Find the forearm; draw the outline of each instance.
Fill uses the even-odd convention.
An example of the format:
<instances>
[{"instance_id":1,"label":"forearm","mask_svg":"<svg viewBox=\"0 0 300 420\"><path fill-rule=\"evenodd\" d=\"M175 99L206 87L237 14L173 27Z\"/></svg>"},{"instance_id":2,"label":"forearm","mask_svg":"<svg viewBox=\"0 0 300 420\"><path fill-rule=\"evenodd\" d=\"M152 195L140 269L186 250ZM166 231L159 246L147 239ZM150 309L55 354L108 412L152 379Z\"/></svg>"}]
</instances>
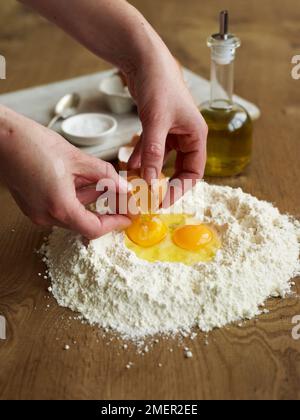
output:
<instances>
[{"instance_id":1,"label":"forearm","mask_svg":"<svg viewBox=\"0 0 300 420\"><path fill-rule=\"evenodd\" d=\"M117 66L126 73L134 71L138 65L143 64L148 65L147 60L155 59L155 55L161 55L162 50L168 55L169 53L166 46L143 16L132 6L125 0L52 0L45 1L37 0L22 0L20 1L32 7L47 18L62 28L97 55Z\"/></svg>"},{"instance_id":2,"label":"forearm","mask_svg":"<svg viewBox=\"0 0 300 420\"><path fill-rule=\"evenodd\" d=\"M19 115L13 111L7 108L0 104L0 180L6 183L7 179L6 180L7 176L11 174L12 169L8 165L10 160L19 153L22 147L22 144L19 144L20 130Z\"/></svg>"},{"instance_id":3,"label":"forearm","mask_svg":"<svg viewBox=\"0 0 300 420\"><path fill-rule=\"evenodd\" d=\"M33 144L38 142L43 139L31 138L31 133L38 128L42 135L46 129L34 121L0 104L0 173L5 172L5 168L9 161L12 157L24 152L27 153L27 149L29 140Z\"/></svg>"},{"instance_id":4,"label":"forearm","mask_svg":"<svg viewBox=\"0 0 300 420\"><path fill-rule=\"evenodd\" d=\"M6 156L6 151L11 147L10 143L15 135L16 131L18 131L18 121L14 117L18 119L18 115L11 110L7 108L0 104L0 159L3 167L3 160Z\"/></svg>"}]
</instances>

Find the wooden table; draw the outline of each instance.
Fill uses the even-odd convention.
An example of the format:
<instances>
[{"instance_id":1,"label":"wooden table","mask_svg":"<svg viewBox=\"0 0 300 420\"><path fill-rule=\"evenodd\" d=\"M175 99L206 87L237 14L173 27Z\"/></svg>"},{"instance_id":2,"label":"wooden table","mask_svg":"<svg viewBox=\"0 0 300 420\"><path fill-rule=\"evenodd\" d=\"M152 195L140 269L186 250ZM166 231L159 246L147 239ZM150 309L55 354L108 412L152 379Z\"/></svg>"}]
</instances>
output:
<instances>
[{"instance_id":1,"label":"wooden table","mask_svg":"<svg viewBox=\"0 0 300 420\"><path fill-rule=\"evenodd\" d=\"M292 317L300 313L300 303L297 297L269 302L270 313L245 324L242 328L235 326L215 331L208 336L208 346L202 333L191 345L194 355L192 360L183 359L183 349L174 342L159 343L153 351L143 357L136 355L132 347L127 351L122 350L119 343L100 338L96 329L68 319L71 313L59 307L47 292L47 282L37 275L44 269L33 250L38 247L45 232L35 227L21 214L5 188L0 188L0 313L7 318L7 341L0 341L0 398L5 399L251 399L298 399L300 395L300 342L291 339ZM300 110L300 82L291 78L291 56L300 53L299 22L300 18L299 0L263 0L198 1L194 0L134 0L134 4L145 14L183 64L204 76L209 76L209 52L205 44L206 37L217 29L217 15L220 8L228 7L231 11L232 29L243 39L243 47L238 54L236 76L236 92L260 105L263 117L256 123L254 160L251 168L241 177L216 182L238 186L262 199L276 203L281 210L299 216L300 192L299 154ZM13 0L7 0L1 4L0 31L0 53L6 56L8 79L0 82L0 91L5 92L97 71L109 67L50 24ZM134 365L129 371L125 367L130 360ZM70 351L63 351L64 344L70 344Z\"/></svg>"}]
</instances>

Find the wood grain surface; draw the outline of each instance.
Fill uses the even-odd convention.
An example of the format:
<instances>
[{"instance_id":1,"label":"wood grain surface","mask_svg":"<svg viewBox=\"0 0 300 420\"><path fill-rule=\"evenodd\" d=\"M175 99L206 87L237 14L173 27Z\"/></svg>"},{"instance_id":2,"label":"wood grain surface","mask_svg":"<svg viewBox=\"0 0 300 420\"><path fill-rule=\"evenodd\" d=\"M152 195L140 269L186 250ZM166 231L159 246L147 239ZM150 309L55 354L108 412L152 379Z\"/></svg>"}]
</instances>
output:
<instances>
[{"instance_id":1,"label":"wood grain surface","mask_svg":"<svg viewBox=\"0 0 300 420\"><path fill-rule=\"evenodd\" d=\"M138 356L132 347L125 352L118 341L100 338L98 330L69 319L71 312L58 307L47 291L47 281L37 275L45 269L33 250L40 244L46 232L33 226L19 211L4 186L0 186L0 314L7 318L7 340L0 342L0 399L300 399L300 342L292 339L292 318L300 313L300 301L296 296L283 300L271 300L267 306L271 313L248 322L241 327L233 326L212 332L208 337L208 344L204 334L200 334L194 342L186 341L195 355L191 360L184 359L182 347L175 341L162 341L146 356ZM262 199L276 203L281 210L299 217L300 191L299 157L300 153L300 82L291 78L291 57L300 53L300 0L223 0L137 0L132 1L146 16L162 36L172 51L185 66L207 77L209 73L209 52L206 46L206 37L217 29L216 17L220 8L230 8L232 29L242 38L243 46L238 53L236 75L236 93L260 105L263 117L256 124L253 163L244 175L238 178L213 181L233 186L238 186ZM0 53L6 57L8 79L0 82L0 93L81 75L108 68L107 64L87 51L57 28L13 0L1 1L0 22ZM129 371L125 366L129 361L135 363ZM63 350L65 344L70 344L70 351ZM300 281L294 289L300 292Z\"/></svg>"}]
</instances>

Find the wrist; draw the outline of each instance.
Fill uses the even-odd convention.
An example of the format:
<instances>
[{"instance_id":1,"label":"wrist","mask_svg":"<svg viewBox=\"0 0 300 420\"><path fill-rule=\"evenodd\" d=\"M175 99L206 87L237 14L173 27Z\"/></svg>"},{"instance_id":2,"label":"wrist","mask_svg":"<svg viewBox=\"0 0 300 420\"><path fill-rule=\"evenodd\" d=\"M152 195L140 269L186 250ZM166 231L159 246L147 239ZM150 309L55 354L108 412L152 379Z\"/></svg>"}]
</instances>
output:
<instances>
[{"instance_id":1,"label":"wrist","mask_svg":"<svg viewBox=\"0 0 300 420\"><path fill-rule=\"evenodd\" d=\"M13 128L11 122L10 114L10 110L5 107L2 105L0 105L0 154L5 146L7 139L11 134L13 130Z\"/></svg>"},{"instance_id":2,"label":"wrist","mask_svg":"<svg viewBox=\"0 0 300 420\"><path fill-rule=\"evenodd\" d=\"M2 105L0 105L0 157L5 160L9 156L11 151L16 148L16 140L18 137L17 132L19 131L18 126L19 115Z\"/></svg>"},{"instance_id":3,"label":"wrist","mask_svg":"<svg viewBox=\"0 0 300 420\"><path fill-rule=\"evenodd\" d=\"M123 54L118 51L117 65L124 74L128 77L139 74L146 69L154 67L164 60L173 58L170 52L165 44L146 19L133 6L129 5L132 10L132 21L127 34L128 38L124 43Z\"/></svg>"}]
</instances>

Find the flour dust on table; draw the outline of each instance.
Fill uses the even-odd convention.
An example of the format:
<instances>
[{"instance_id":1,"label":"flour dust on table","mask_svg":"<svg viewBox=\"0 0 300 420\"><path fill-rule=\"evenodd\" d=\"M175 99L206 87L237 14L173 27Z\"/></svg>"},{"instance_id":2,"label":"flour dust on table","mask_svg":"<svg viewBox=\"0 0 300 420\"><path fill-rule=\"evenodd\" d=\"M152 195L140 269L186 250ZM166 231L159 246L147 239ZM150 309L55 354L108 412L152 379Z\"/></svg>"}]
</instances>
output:
<instances>
[{"instance_id":1,"label":"flour dust on table","mask_svg":"<svg viewBox=\"0 0 300 420\"><path fill-rule=\"evenodd\" d=\"M78 235L61 229L55 229L42 249L49 272L52 292L59 305L69 308L79 313L91 324L111 329L127 339L138 340L144 337L159 334L189 333L194 327L207 332L234 322L252 318L262 313L266 300L271 297L286 297L291 291L292 281L300 272L299 254L300 244L300 223L287 215L283 215L271 204L257 199L239 189L209 185L201 182L172 207L173 213L185 206L203 223L213 225L221 240L222 246L212 261L186 265L181 263L149 262L138 258L125 244L124 233L111 233L92 242L86 248Z\"/></svg>"}]
</instances>

